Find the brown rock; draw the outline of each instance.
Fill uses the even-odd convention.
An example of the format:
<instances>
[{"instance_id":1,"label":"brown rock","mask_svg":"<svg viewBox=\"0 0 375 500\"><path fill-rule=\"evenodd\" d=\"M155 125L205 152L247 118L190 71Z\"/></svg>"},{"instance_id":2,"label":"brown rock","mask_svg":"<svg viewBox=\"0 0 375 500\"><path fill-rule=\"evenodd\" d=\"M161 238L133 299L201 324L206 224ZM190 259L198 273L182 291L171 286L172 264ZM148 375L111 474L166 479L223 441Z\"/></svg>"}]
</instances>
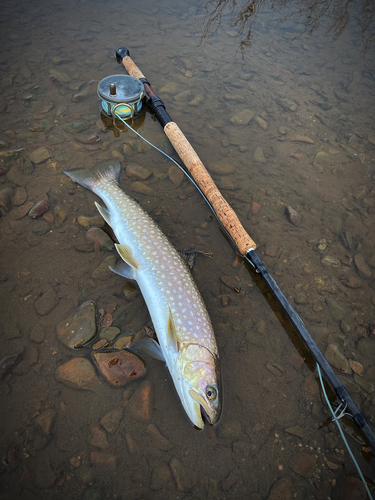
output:
<instances>
[{"instance_id":1,"label":"brown rock","mask_svg":"<svg viewBox=\"0 0 375 500\"><path fill-rule=\"evenodd\" d=\"M147 426L146 430L147 432L151 437L154 445L158 448L164 451L166 451L170 450L173 446L168 439L167 439L163 436L161 434L155 424L151 423Z\"/></svg>"},{"instance_id":2,"label":"brown rock","mask_svg":"<svg viewBox=\"0 0 375 500\"><path fill-rule=\"evenodd\" d=\"M39 299L37 299L34 305L38 313L43 316L44 316L50 313L58 303L58 298L55 292L52 287L49 287L42 295Z\"/></svg>"},{"instance_id":3,"label":"brown rock","mask_svg":"<svg viewBox=\"0 0 375 500\"><path fill-rule=\"evenodd\" d=\"M57 338L66 346L73 349L81 348L87 343L95 337L97 331L96 320L96 308L95 303L91 301L87 301L80 305L78 309L65 320L59 323L57 327Z\"/></svg>"},{"instance_id":4,"label":"brown rock","mask_svg":"<svg viewBox=\"0 0 375 500\"><path fill-rule=\"evenodd\" d=\"M252 202L251 211L253 215L255 215L259 213L261 206L260 208L260 204L254 201Z\"/></svg>"},{"instance_id":5,"label":"brown rock","mask_svg":"<svg viewBox=\"0 0 375 500\"><path fill-rule=\"evenodd\" d=\"M168 176L172 183L177 187L181 185L184 179L184 175L185 175L181 169L175 165L173 165L169 168L168 175Z\"/></svg>"},{"instance_id":6,"label":"brown rock","mask_svg":"<svg viewBox=\"0 0 375 500\"><path fill-rule=\"evenodd\" d=\"M105 452L94 452L94 451L90 453L90 461L93 465L97 465L97 466L113 470L116 470L117 460L116 456Z\"/></svg>"},{"instance_id":7,"label":"brown rock","mask_svg":"<svg viewBox=\"0 0 375 500\"><path fill-rule=\"evenodd\" d=\"M56 415L56 411L53 409L48 409L39 415L35 420L35 424L39 426L47 436L48 434L49 436L53 422Z\"/></svg>"},{"instance_id":8,"label":"brown rock","mask_svg":"<svg viewBox=\"0 0 375 500\"><path fill-rule=\"evenodd\" d=\"M86 358L74 358L64 364L59 366L55 372L55 376L57 380L74 389L87 390L93 390L97 379L94 367Z\"/></svg>"},{"instance_id":9,"label":"brown rock","mask_svg":"<svg viewBox=\"0 0 375 500\"><path fill-rule=\"evenodd\" d=\"M21 219L26 216L34 205L34 203L32 202L28 202L14 209L10 212L10 218L13 220L17 220Z\"/></svg>"},{"instance_id":10,"label":"brown rock","mask_svg":"<svg viewBox=\"0 0 375 500\"><path fill-rule=\"evenodd\" d=\"M132 191L134 191L136 193L143 194L149 196L154 196L155 194L153 190L147 185L142 182L138 181L136 181L132 183L130 187Z\"/></svg>"},{"instance_id":11,"label":"brown rock","mask_svg":"<svg viewBox=\"0 0 375 500\"><path fill-rule=\"evenodd\" d=\"M105 430L111 434L115 433L117 430L121 421L123 413L122 409L115 409L108 413L100 420L100 424L104 427Z\"/></svg>"},{"instance_id":12,"label":"brown rock","mask_svg":"<svg viewBox=\"0 0 375 500\"><path fill-rule=\"evenodd\" d=\"M311 395L318 395L320 392L320 387L313 375L308 375L310 376L306 377L305 381L302 387L304 391L310 394Z\"/></svg>"},{"instance_id":13,"label":"brown rock","mask_svg":"<svg viewBox=\"0 0 375 500\"><path fill-rule=\"evenodd\" d=\"M88 443L92 446L103 449L107 449L109 446L105 432L97 427L91 427L90 430L90 436L88 439Z\"/></svg>"},{"instance_id":14,"label":"brown rock","mask_svg":"<svg viewBox=\"0 0 375 500\"><path fill-rule=\"evenodd\" d=\"M116 351L114 352L102 352L94 353L93 357L100 371L104 377L112 386L117 387L123 386L129 382L145 375L146 369L144 362L137 356L127 351Z\"/></svg>"},{"instance_id":15,"label":"brown rock","mask_svg":"<svg viewBox=\"0 0 375 500\"><path fill-rule=\"evenodd\" d=\"M37 218L41 216L46 212L49 210L48 203L46 200L41 200L36 203L31 209L28 214L31 218Z\"/></svg>"},{"instance_id":16,"label":"brown rock","mask_svg":"<svg viewBox=\"0 0 375 500\"><path fill-rule=\"evenodd\" d=\"M266 500L292 500L292 480L288 477L282 477L273 485L271 489L270 494Z\"/></svg>"},{"instance_id":17,"label":"brown rock","mask_svg":"<svg viewBox=\"0 0 375 500\"><path fill-rule=\"evenodd\" d=\"M148 381L144 381L130 399L127 408L132 415L139 420L144 422L148 422L151 418L151 412L152 408L151 399L151 385Z\"/></svg>"},{"instance_id":18,"label":"brown rock","mask_svg":"<svg viewBox=\"0 0 375 500\"><path fill-rule=\"evenodd\" d=\"M135 177L142 180L146 180L152 175L152 171L136 163L128 163L126 167L126 172L128 176Z\"/></svg>"},{"instance_id":19,"label":"brown rock","mask_svg":"<svg viewBox=\"0 0 375 500\"><path fill-rule=\"evenodd\" d=\"M165 487L167 484L171 476L171 472L167 465L163 465L158 467L157 467L152 471L150 487L154 490L157 491Z\"/></svg>"},{"instance_id":20,"label":"brown rock","mask_svg":"<svg viewBox=\"0 0 375 500\"><path fill-rule=\"evenodd\" d=\"M311 478L315 470L316 464L315 458L311 455L304 452L302 452L294 455L291 460L290 467L294 472L308 479Z\"/></svg>"},{"instance_id":21,"label":"brown rock","mask_svg":"<svg viewBox=\"0 0 375 500\"><path fill-rule=\"evenodd\" d=\"M292 142L301 142L310 144L314 144L314 141L308 137L304 136L289 136L288 139Z\"/></svg>"}]
</instances>

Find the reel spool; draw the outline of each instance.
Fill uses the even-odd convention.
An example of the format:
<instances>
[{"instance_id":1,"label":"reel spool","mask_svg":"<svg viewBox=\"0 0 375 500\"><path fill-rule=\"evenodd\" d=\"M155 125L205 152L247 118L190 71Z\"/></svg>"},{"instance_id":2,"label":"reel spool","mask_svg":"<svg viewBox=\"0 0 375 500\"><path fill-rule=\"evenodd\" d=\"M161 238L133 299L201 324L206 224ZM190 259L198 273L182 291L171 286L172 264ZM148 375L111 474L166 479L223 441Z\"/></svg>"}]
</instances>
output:
<instances>
[{"instance_id":1,"label":"reel spool","mask_svg":"<svg viewBox=\"0 0 375 500\"><path fill-rule=\"evenodd\" d=\"M133 76L120 74L109 76L99 82L97 93L101 101L101 108L105 115L112 118L116 118L116 114L125 120L131 119L139 115L142 109L142 100L145 94L143 83Z\"/></svg>"}]
</instances>

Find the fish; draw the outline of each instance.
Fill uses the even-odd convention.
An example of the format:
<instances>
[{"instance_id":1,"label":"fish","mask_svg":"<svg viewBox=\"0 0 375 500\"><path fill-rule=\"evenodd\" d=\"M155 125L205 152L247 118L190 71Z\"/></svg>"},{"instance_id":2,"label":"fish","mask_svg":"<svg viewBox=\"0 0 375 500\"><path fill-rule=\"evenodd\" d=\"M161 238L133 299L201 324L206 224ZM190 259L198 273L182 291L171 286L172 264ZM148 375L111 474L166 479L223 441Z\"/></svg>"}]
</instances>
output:
<instances>
[{"instance_id":1,"label":"fish","mask_svg":"<svg viewBox=\"0 0 375 500\"><path fill-rule=\"evenodd\" d=\"M116 273L126 278L137 282L146 303L157 337L157 342L150 338L143 339L141 344L158 359L164 360L171 375L175 387L187 415L196 428L203 429L206 422L214 426L222 414L222 384L218 349L211 321L205 305L186 263L155 222L141 207L138 202L126 194L119 185L119 176L121 169L121 162L117 159L102 162L90 169L81 168L63 171L74 181L90 190L102 199L106 207L95 204L100 214L112 229L119 243L114 245L121 259L111 269Z\"/></svg>"}]
</instances>

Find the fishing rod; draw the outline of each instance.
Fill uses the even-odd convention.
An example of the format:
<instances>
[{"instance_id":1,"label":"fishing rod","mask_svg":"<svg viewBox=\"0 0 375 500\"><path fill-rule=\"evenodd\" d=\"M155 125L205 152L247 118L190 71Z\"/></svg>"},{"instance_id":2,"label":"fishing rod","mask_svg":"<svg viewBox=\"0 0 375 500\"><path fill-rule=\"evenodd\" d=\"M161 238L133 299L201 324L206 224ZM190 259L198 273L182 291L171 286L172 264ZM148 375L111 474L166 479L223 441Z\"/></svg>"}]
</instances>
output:
<instances>
[{"instance_id":1,"label":"fishing rod","mask_svg":"<svg viewBox=\"0 0 375 500\"><path fill-rule=\"evenodd\" d=\"M130 56L129 50L121 45L115 53L118 63L122 63L129 74L142 82L148 99L147 104L152 114L158 119L171 143L190 174L193 178L219 221L238 249L243 258L247 260L266 283L273 295L297 333L318 364L326 379L340 401L340 408L344 408L344 414L351 417L366 438L375 454L375 434L359 410L310 335L303 322L284 295L262 261L256 253L256 244L243 227L234 211L223 197L195 151L176 123L170 117L162 100L154 94L148 81Z\"/></svg>"}]
</instances>

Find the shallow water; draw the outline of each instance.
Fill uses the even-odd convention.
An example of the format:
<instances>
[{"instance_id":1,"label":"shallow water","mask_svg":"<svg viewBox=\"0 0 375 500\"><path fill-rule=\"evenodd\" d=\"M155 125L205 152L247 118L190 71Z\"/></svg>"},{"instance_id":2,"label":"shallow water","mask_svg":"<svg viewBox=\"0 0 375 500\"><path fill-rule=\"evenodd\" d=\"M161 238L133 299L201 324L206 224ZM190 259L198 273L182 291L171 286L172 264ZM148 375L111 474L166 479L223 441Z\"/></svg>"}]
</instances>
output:
<instances>
[{"instance_id":1,"label":"shallow water","mask_svg":"<svg viewBox=\"0 0 375 500\"><path fill-rule=\"evenodd\" d=\"M22 353L22 357L0 381L0 451L8 463L0 472L0 499L27 498L187 498L263 499L276 498L352 498L357 487L361 499L366 497L354 467L321 396L314 364L257 276L246 267L220 229L204 201L186 179L178 188L167 178L171 162L128 131L104 129L96 93L97 83L108 75L125 72L112 55L119 45L125 45L207 167L225 159L234 169L226 175L211 174L258 246L257 252L323 352L331 345L338 347L348 373L338 375L374 430L375 339L368 336L374 320L375 294L375 200L374 51L370 43L372 26L361 32L372 9L350 4L348 25L343 6L338 3L319 18L326 4L258 3L251 18L229 3L174 2L125 4L121 2L50 2L48 6L14 1L2 3L1 23L0 98L2 151L26 148L21 158L1 161L0 189L13 190L1 195L0 284L2 329L0 357ZM111 252L97 249L83 239L87 230L76 221L79 216L96 215L95 195L74 185L61 171L84 166L88 168L113 156L122 158L121 187L139 200L178 249L194 248L214 253L213 259L199 256L192 272L207 306L217 336L225 390L223 415L218 426L198 432L188 422L163 363L147 359L147 375L122 389L109 386L101 377L94 392L72 389L55 380L56 368L77 356L91 356L89 347L82 351L68 349L56 338L56 327L84 301L93 300L100 310L117 303L113 316L130 306L129 323L120 325L123 334L138 331L149 319L140 295L128 303L123 292L124 280L120 277L92 278L92 273ZM374 478L374 458L348 419L344 422L350 444L366 478ZM124 411L117 431L105 434L109 445L102 450L92 444L90 427L101 427L101 418L116 408ZM127 413L127 402L146 380L151 386L151 415L146 422ZM169 154L173 153L159 125L147 111L133 124L142 135ZM153 191L149 196L136 192L125 167L131 162L152 170L153 176L142 182ZM53 218L23 218L18 206L47 199ZM40 163L31 162L28 155L43 146L50 156ZM87 130L74 136L62 129L69 123L85 123ZM247 125L236 124L236 115L246 108L255 114ZM299 225L291 224L285 211L289 205L302 217ZM48 410L52 428L42 431L37 418ZM106 465L94 459L98 450L112 457ZM177 479L171 472L177 459L185 469ZM169 442L153 438L151 422ZM238 294L224 283L231 280L241 290ZM176 82L173 92L163 92L164 85ZM97 134L101 141L87 144L88 138Z\"/></svg>"}]
</instances>

